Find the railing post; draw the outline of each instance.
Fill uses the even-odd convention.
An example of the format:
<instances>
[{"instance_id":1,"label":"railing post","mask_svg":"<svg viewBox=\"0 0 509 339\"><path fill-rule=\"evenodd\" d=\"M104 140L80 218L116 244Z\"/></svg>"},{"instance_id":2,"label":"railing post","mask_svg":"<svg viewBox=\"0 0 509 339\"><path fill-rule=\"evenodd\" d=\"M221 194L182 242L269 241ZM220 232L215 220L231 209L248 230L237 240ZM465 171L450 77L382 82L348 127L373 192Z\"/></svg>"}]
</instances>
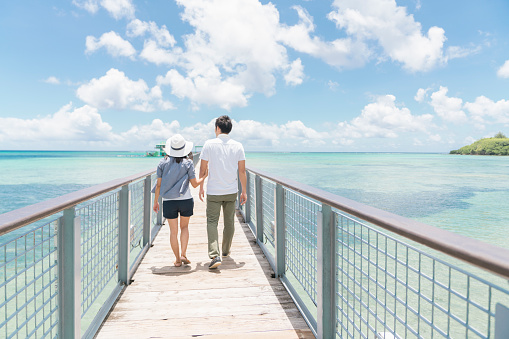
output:
<instances>
[{"instance_id":1,"label":"railing post","mask_svg":"<svg viewBox=\"0 0 509 339\"><path fill-rule=\"evenodd\" d=\"M509 308L497 302L495 312L495 339L502 339L509 338Z\"/></svg>"},{"instance_id":2,"label":"railing post","mask_svg":"<svg viewBox=\"0 0 509 339\"><path fill-rule=\"evenodd\" d=\"M256 174L255 181L256 206L256 235L257 241L262 242L264 238L263 233L263 220L262 187L262 180L260 176Z\"/></svg>"},{"instance_id":3,"label":"railing post","mask_svg":"<svg viewBox=\"0 0 509 339\"><path fill-rule=\"evenodd\" d=\"M249 224L251 221L251 205L248 200L245 205L245 218L246 218L245 222ZM246 172L246 193L249 199L251 189L250 179L250 175L251 175L247 170Z\"/></svg>"},{"instance_id":4,"label":"railing post","mask_svg":"<svg viewBox=\"0 0 509 339\"><path fill-rule=\"evenodd\" d=\"M318 274L317 327L318 338L334 338L336 329L335 302L336 298L335 283L335 273L336 271L335 254L336 229L331 206L322 203L322 210L318 214L318 232L317 236L318 254Z\"/></svg>"},{"instance_id":5,"label":"railing post","mask_svg":"<svg viewBox=\"0 0 509 339\"><path fill-rule=\"evenodd\" d=\"M282 185L276 182L275 193L275 200L274 198L275 205L274 209L275 213L276 225L275 238L276 236L275 243L276 248L275 251L276 277L284 276L285 272L285 236L286 234L285 229L284 194L284 189Z\"/></svg>"},{"instance_id":6,"label":"railing post","mask_svg":"<svg viewBox=\"0 0 509 339\"><path fill-rule=\"evenodd\" d=\"M75 215L75 207L63 210L63 216L59 219L57 236L58 238L57 258L58 264L58 311L59 317L58 328L59 338L81 338L81 232L80 217Z\"/></svg>"},{"instance_id":7,"label":"railing post","mask_svg":"<svg viewBox=\"0 0 509 339\"><path fill-rule=\"evenodd\" d=\"M151 240L151 183L151 175L148 175L144 180L144 197L143 232L143 247L145 247L148 243L150 246Z\"/></svg>"},{"instance_id":8,"label":"railing post","mask_svg":"<svg viewBox=\"0 0 509 339\"><path fill-rule=\"evenodd\" d=\"M130 198L129 185L127 184L121 187L119 194L119 232L118 236L119 242L118 273L118 280L124 284L129 286L129 252L130 214Z\"/></svg>"}]
</instances>

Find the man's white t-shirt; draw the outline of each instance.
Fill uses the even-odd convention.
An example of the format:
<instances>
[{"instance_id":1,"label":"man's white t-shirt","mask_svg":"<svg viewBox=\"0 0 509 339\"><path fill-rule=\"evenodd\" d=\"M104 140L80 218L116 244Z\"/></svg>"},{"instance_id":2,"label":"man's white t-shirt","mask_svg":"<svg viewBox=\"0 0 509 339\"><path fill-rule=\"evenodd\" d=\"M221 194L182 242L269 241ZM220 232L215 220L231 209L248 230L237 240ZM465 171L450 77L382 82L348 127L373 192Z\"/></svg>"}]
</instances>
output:
<instances>
[{"instance_id":1,"label":"man's white t-shirt","mask_svg":"<svg viewBox=\"0 0 509 339\"><path fill-rule=\"evenodd\" d=\"M238 166L238 162L245 160L245 154L242 144L233 140L226 134L220 134L217 138L206 141L201 151L200 159L208 162L207 195L222 195L238 193L238 181L237 176Z\"/></svg>"}]
</instances>

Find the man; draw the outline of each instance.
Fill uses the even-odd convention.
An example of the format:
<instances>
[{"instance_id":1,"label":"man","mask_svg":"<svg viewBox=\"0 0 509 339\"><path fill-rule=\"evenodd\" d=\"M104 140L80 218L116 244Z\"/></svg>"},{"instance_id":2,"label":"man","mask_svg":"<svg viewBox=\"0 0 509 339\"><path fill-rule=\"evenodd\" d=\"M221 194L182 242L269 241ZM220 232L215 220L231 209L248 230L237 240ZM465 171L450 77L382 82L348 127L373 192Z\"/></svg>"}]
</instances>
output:
<instances>
[{"instance_id":1,"label":"man","mask_svg":"<svg viewBox=\"0 0 509 339\"><path fill-rule=\"evenodd\" d=\"M247 177L245 167L245 156L242 144L228 137L232 127L232 121L226 114L216 119L215 130L216 138L205 142L200 155L200 178L205 176L208 169L207 198L207 205L206 210L207 218L208 252L210 260L209 269L215 269L221 265L218 238L218 223L221 207L223 208L224 225L222 243L222 257L229 256L234 232L235 204L238 191L237 172L240 179L242 190L239 202L243 205L247 201L246 188ZM203 201L204 195L203 182L200 187L199 198Z\"/></svg>"}]
</instances>

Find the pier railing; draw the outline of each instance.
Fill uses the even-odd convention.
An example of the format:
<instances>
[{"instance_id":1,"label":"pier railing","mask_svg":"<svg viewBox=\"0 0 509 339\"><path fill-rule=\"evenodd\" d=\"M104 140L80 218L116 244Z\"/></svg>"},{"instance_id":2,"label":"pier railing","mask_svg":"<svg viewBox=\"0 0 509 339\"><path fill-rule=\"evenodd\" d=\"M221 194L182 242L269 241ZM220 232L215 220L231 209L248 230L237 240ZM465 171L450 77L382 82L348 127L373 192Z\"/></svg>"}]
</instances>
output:
<instances>
[{"instance_id":1,"label":"pier railing","mask_svg":"<svg viewBox=\"0 0 509 339\"><path fill-rule=\"evenodd\" d=\"M98 185L29 206L0 215L0 338L92 338L95 334L123 289L130 284L133 275L143 256L149 248L162 223L161 209L158 215L152 211L153 197L151 189L155 182L155 170L146 172Z\"/></svg>"},{"instance_id":2,"label":"pier railing","mask_svg":"<svg viewBox=\"0 0 509 339\"><path fill-rule=\"evenodd\" d=\"M151 213L152 197L150 193L154 170L144 173L98 185L4 214L0 216L0 253L4 259L0 263L0 337L11 338L37 338L48 337L71 338L92 337L122 290L129 283L135 267L150 246L152 238L158 231L157 218Z\"/></svg>"},{"instance_id":3,"label":"pier railing","mask_svg":"<svg viewBox=\"0 0 509 339\"><path fill-rule=\"evenodd\" d=\"M361 204L309 186L248 168L247 190L249 203L239 207L273 269L291 295L317 338L424 338L442 337L465 338L509 338L509 250L501 248Z\"/></svg>"}]
</instances>

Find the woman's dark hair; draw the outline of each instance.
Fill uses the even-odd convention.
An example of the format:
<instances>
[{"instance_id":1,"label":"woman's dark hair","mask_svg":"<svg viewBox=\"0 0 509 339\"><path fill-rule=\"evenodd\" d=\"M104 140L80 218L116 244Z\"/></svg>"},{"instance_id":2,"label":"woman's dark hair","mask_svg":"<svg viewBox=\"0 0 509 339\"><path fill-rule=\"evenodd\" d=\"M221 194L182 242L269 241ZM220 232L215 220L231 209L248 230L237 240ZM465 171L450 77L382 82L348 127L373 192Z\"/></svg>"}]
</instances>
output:
<instances>
[{"instance_id":1,"label":"woman's dark hair","mask_svg":"<svg viewBox=\"0 0 509 339\"><path fill-rule=\"evenodd\" d=\"M187 158L187 156L183 156L185 157L174 157L176 162L177 163L183 162L182 161L182 160Z\"/></svg>"},{"instance_id":2,"label":"woman's dark hair","mask_svg":"<svg viewBox=\"0 0 509 339\"><path fill-rule=\"evenodd\" d=\"M178 163L182 162L182 160L187 158L189 157L185 156L183 157L172 157L175 159L176 163ZM165 159L167 159L169 156L170 155L165 155Z\"/></svg>"},{"instance_id":3,"label":"woman's dark hair","mask_svg":"<svg viewBox=\"0 0 509 339\"><path fill-rule=\"evenodd\" d=\"M231 132L232 128L232 122L228 115L223 115L216 119L215 126L220 128L221 132L227 134L228 134Z\"/></svg>"}]
</instances>

